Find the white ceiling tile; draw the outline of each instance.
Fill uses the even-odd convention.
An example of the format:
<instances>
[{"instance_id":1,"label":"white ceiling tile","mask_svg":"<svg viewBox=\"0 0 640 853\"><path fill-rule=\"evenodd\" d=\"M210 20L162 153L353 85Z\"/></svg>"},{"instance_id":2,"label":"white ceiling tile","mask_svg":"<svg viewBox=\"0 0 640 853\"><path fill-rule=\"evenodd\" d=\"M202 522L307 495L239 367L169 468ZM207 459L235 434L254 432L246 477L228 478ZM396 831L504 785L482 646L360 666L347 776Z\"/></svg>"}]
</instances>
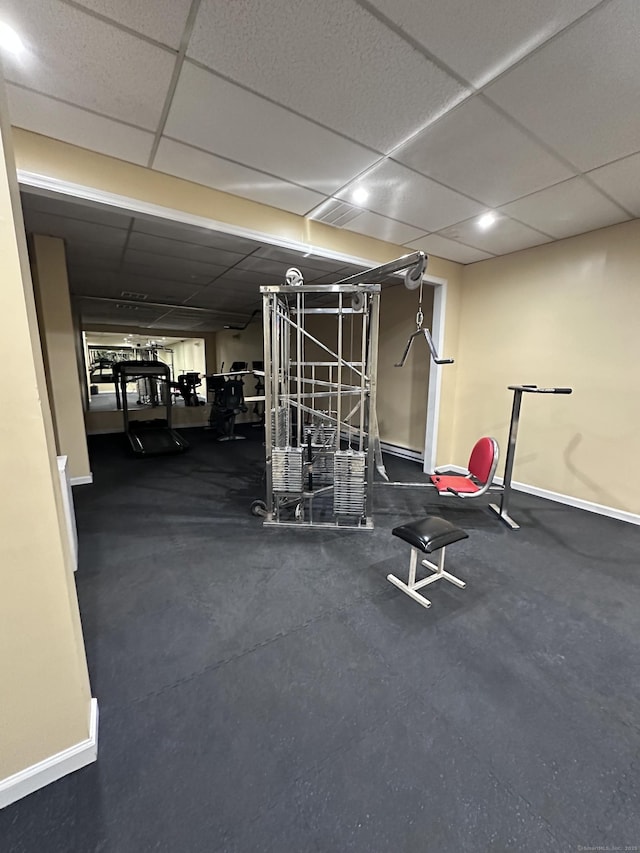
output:
<instances>
[{"instance_id":1,"label":"white ceiling tile","mask_svg":"<svg viewBox=\"0 0 640 853\"><path fill-rule=\"evenodd\" d=\"M393 155L395 159L421 172L490 206L496 206L572 176L575 174L478 96L466 101L426 130Z\"/></svg>"},{"instance_id":2,"label":"white ceiling tile","mask_svg":"<svg viewBox=\"0 0 640 853\"><path fill-rule=\"evenodd\" d=\"M242 280L248 284L259 285L277 282L284 283L286 271L292 266L296 267L302 272L305 283L311 283L323 278L327 274L327 270L321 270L314 266L307 263L307 259L300 255L282 260L277 256L273 259L255 254L241 262L227 273L228 277L236 283ZM226 276L223 276L220 282L224 283ZM218 286L218 279L213 285Z\"/></svg>"},{"instance_id":3,"label":"white ceiling tile","mask_svg":"<svg viewBox=\"0 0 640 853\"><path fill-rule=\"evenodd\" d=\"M511 0L499 0L495 2L470 2L466 0L430 0L427 8L414 0L370 0L371 4L410 35L462 77L477 86L483 85L596 5L601 0L538 0L518 3Z\"/></svg>"},{"instance_id":4,"label":"white ceiling tile","mask_svg":"<svg viewBox=\"0 0 640 853\"><path fill-rule=\"evenodd\" d=\"M141 165L147 165L154 138L153 134L86 111L14 85L7 84L10 121L13 126L19 127L81 147Z\"/></svg>"},{"instance_id":5,"label":"white ceiling tile","mask_svg":"<svg viewBox=\"0 0 640 853\"><path fill-rule=\"evenodd\" d=\"M217 248L135 232L131 232L127 248L161 256L165 256L221 266L226 268L233 265L245 257L245 253L230 252ZM160 257L157 262L162 262Z\"/></svg>"},{"instance_id":6,"label":"white ceiling tile","mask_svg":"<svg viewBox=\"0 0 640 853\"><path fill-rule=\"evenodd\" d=\"M207 274L193 272L189 273L185 272L183 273L178 269L174 268L170 269L161 269L156 265L152 265L128 263L122 267L121 273L123 276L142 277L152 280L163 280L183 284L187 283L190 285L203 286L211 280L212 276Z\"/></svg>"},{"instance_id":7,"label":"white ceiling tile","mask_svg":"<svg viewBox=\"0 0 640 853\"><path fill-rule=\"evenodd\" d=\"M215 317L209 317L205 315L198 314L190 317L185 317L183 311L174 311L163 315L150 325L151 328L156 327L163 329L187 331L204 331L216 326L219 327L219 320Z\"/></svg>"},{"instance_id":8,"label":"white ceiling tile","mask_svg":"<svg viewBox=\"0 0 640 853\"><path fill-rule=\"evenodd\" d=\"M66 248L66 258L69 275L80 276L84 275L89 277L96 269L98 265L101 271L106 270L113 272L118 272L120 268L120 254L103 256L98 250L92 254L88 253L80 253L68 246Z\"/></svg>"},{"instance_id":9,"label":"white ceiling tile","mask_svg":"<svg viewBox=\"0 0 640 853\"><path fill-rule=\"evenodd\" d=\"M589 178L597 185L636 216L640 218L640 153L607 165L588 173Z\"/></svg>"},{"instance_id":10,"label":"white ceiling tile","mask_svg":"<svg viewBox=\"0 0 640 853\"><path fill-rule=\"evenodd\" d=\"M237 265L228 273L235 278L240 273L247 271L251 271L266 279L271 280L275 277L281 278L283 281L288 267L291 266L291 262L282 262L253 255L246 258ZM307 270L309 278L313 277L314 273L316 278L320 276L322 272L315 270L308 269ZM296 265L300 267L304 264L304 259L300 258Z\"/></svg>"},{"instance_id":11,"label":"white ceiling tile","mask_svg":"<svg viewBox=\"0 0 640 853\"><path fill-rule=\"evenodd\" d=\"M118 308L116 304L95 302L90 300L80 300L81 319L84 324L97 323L105 323L125 327L146 326L157 319L165 313L164 309L153 309L136 306L132 308L124 307Z\"/></svg>"},{"instance_id":12,"label":"white ceiling tile","mask_svg":"<svg viewBox=\"0 0 640 853\"><path fill-rule=\"evenodd\" d=\"M254 287L252 291L248 292L241 292L219 289L215 287L209 287L203 289L188 300L188 305L220 309L232 307L236 309L244 309L261 301L261 295L258 288Z\"/></svg>"},{"instance_id":13,"label":"white ceiling tile","mask_svg":"<svg viewBox=\"0 0 640 853\"><path fill-rule=\"evenodd\" d=\"M325 275L320 278L315 280L313 284L332 284L356 273L361 271L363 268L350 265L334 272L330 274Z\"/></svg>"},{"instance_id":14,"label":"white ceiling tile","mask_svg":"<svg viewBox=\"0 0 640 853\"><path fill-rule=\"evenodd\" d=\"M378 159L375 154L268 101L189 63L184 63L165 128L166 135L251 167L327 194L341 186L355 174Z\"/></svg>"},{"instance_id":15,"label":"white ceiling tile","mask_svg":"<svg viewBox=\"0 0 640 853\"><path fill-rule=\"evenodd\" d=\"M59 195L41 195L30 188L23 188L21 192L22 203L24 208L54 215L120 228L127 229L131 222L132 216L115 208L90 202L82 202L77 199Z\"/></svg>"},{"instance_id":16,"label":"white ceiling tile","mask_svg":"<svg viewBox=\"0 0 640 853\"><path fill-rule=\"evenodd\" d=\"M552 239L520 223L503 216L499 217L493 227L485 231L481 231L477 225L477 219L468 220L442 230L439 235L449 240L458 241L466 245L475 247L496 255L505 254L552 241Z\"/></svg>"},{"instance_id":17,"label":"white ceiling tile","mask_svg":"<svg viewBox=\"0 0 640 853\"><path fill-rule=\"evenodd\" d=\"M153 165L154 169L245 198L295 213L304 214L323 200L325 196L313 191L281 180L169 139L162 138Z\"/></svg>"},{"instance_id":18,"label":"white ceiling tile","mask_svg":"<svg viewBox=\"0 0 640 853\"><path fill-rule=\"evenodd\" d=\"M307 257L306 253L302 252L285 249L277 246L266 245L259 248L252 256L252 258L262 258L279 263L285 267L304 265L305 269L316 271L320 273L332 272L342 268L344 263L326 258L313 254Z\"/></svg>"},{"instance_id":19,"label":"white ceiling tile","mask_svg":"<svg viewBox=\"0 0 640 853\"><path fill-rule=\"evenodd\" d=\"M570 180L546 189L501 207L501 211L532 227L545 232L556 238L564 238L624 221L630 218L626 213L581 178L577 177Z\"/></svg>"},{"instance_id":20,"label":"white ceiling tile","mask_svg":"<svg viewBox=\"0 0 640 853\"><path fill-rule=\"evenodd\" d=\"M176 59L172 52L148 43L58 0L3 0L3 19L15 28L27 47L27 56L19 58L9 58L4 62L6 79L75 104L147 129L155 129L159 121Z\"/></svg>"},{"instance_id":21,"label":"white ceiling tile","mask_svg":"<svg viewBox=\"0 0 640 853\"><path fill-rule=\"evenodd\" d=\"M485 94L583 171L637 151L640 137L640 64L637 59L640 40L640 4L635 0L614 0L541 49L488 88Z\"/></svg>"},{"instance_id":22,"label":"white ceiling tile","mask_svg":"<svg viewBox=\"0 0 640 853\"><path fill-rule=\"evenodd\" d=\"M227 279L239 283L258 286L262 285L278 283L284 283L284 277L287 267L283 266L280 272L274 275L266 274L258 269L240 269L235 266L229 274L233 279Z\"/></svg>"},{"instance_id":23,"label":"white ceiling tile","mask_svg":"<svg viewBox=\"0 0 640 853\"><path fill-rule=\"evenodd\" d=\"M88 274L83 271L77 272L72 267L69 277L71 289L74 293L102 297L127 299L121 293L126 292L133 292L146 295L148 302L168 301L174 303L179 303L191 297L200 290L200 286L196 283L184 283L140 275L116 274L105 270Z\"/></svg>"},{"instance_id":24,"label":"white ceiling tile","mask_svg":"<svg viewBox=\"0 0 640 853\"><path fill-rule=\"evenodd\" d=\"M427 60L404 40L351 0L299 0L292 6L291 0L244 0L241 4L202 0L187 54L229 78L380 151L387 152L419 126L424 126L460 100L468 91ZM261 138L266 128L258 123Z\"/></svg>"},{"instance_id":25,"label":"white ceiling tile","mask_svg":"<svg viewBox=\"0 0 640 853\"><path fill-rule=\"evenodd\" d=\"M76 266L81 265L96 267L96 260L102 268L106 262L118 268L122 257L122 249L118 247L113 247L94 243L78 242L68 242L66 245L66 252L67 264Z\"/></svg>"},{"instance_id":26,"label":"white ceiling tile","mask_svg":"<svg viewBox=\"0 0 640 853\"><path fill-rule=\"evenodd\" d=\"M423 232L439 230L444 227L482 212L484 207L434 182L395 162L385 161L366 175L359 184L370 193L366 203L366 209L414 226ZM354 188L338 193L338 198L350 200Z\"/></svg>"},{"instance_id":27,"label":"white ceiling tile","mask_svg":"<svg viewBox=\"0 0 640 853\"><path fill-rule=\"evenodd\" d=\"M97 243L123 249L127 234L126 230L58 216L27 209L25 213L25 224L28 232L39 234L58 237L82 243Z\"/></svg>"},{"instance_id":28,"label":"white ceiling tile","mask_svg":"<svg viewBox=\"0 0 640 853\"><path fill-rule=\"evenodd\" d=\"M143 265L157 270L157 274L167 277L175 273L179 274L179 279L185 278L194 274L211 278L220 275L228 268L229 264L215 264L176 256L160 255L154 252L144 251L128 247L124 257L124 263L127 267Z\"/></svg>"},{"instance_id":29,"label":"white ceiling tile","mask_svg":"<svg viewBox=\"0 0 640 853\"><path fill-rule=\"evenodd\" d=\"M257 248L255 241L245 238L196 226L187 225L167 219L161 219L154 217L146 217L136 216L132 233L142 233L175 240L192 243L196 245L219 248L227 251L246 254Z\"/></svg>"},{"instance_id":30,"label":"white ceiling tile","mask_svg":"<svg viewBox=\"0 0 640 853\"><path fill-rule=\"evenodd\" d=\"M342 228L392 243L402 244L419 236L425 230L407 225L373 212L363 211L356 218L349 220Z\"/></svg>"},{"instance_id":31,"label":"white ceiling tile","mask_svg":"<svg viewBox=\"0 0 640 853\"><path fill-rule=\"evenodd\" d=\"M77 0L81 5L177 50L179 46L191 4L191 0L153 0L152 14L147 0Z\"/></svg>"},{"instance_id":32,"label":"white ceiling tile","mask_svg":"<svg viewBox=\"0 0 640 853\"><path fill-rule=\"evenodd\" d=\"M423 251L430 255L432 254L438 257L464 264L468 264L493 257L493 255L475 248L470 247L436 234L432 234L406 245L410 248Z\"/></svg>"}]
</instances>

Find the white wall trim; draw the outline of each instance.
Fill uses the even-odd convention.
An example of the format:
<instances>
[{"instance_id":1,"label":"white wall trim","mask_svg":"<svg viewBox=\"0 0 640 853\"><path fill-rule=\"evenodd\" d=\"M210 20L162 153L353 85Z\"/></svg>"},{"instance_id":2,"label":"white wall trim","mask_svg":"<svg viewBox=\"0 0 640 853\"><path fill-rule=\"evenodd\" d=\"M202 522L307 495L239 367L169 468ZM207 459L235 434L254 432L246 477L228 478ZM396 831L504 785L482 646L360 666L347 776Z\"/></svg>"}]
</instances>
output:
<instances>
[{"instance_id":1,"label":"white wall trim","mask_svg":"<svg viewBox=\"0 0 640 853\"><path fill-rule=\"evenodd\" d=\"M512 481L512 490L519 491L586 511L612 518L640 526L640 515L590 501L517 481ZM457 465L450 464L437 467L459 473L466 473L467 468ZM493 479L497 484L503 484L503 478L497 476Z\"/></svg>"},{"instance_id":2,"label":"white wall trim","mask_svg":"<svg viewBox=\"0 0 640 853\"><path fill-rule=\"evenodd\" d=\"M417 462L422 463L423 459L423 455L419 451L413 450L396 445L381 441L380 444L382 451L391 455Z\"/></svg>"},{"instance_id":3,"label":"white wall trim","mask_svg":"<svg viewBox=\"0 0 640 853\"><path fill-rule=\"evenodd\" d=\"M71 477L70 480L71 486L90 484L94 483L93 482L93 473L88 473L90 474L76 477Z\"/></svg>"},{"instance_id":4,"label":"white wall trim","mask_svg":"<svg viewBox=\"0 0 640 853\"><path fill-rule=\"evenodd\" d=\"M98 744L98 704L96 699L92 697L90 705L89 728L89 738L0 781L0 809L4 807L93 762L97 760Z\"/></svg>"},{"instance_id":5,"label":"white wall trim","mask_svg":"<svg viewBox=\"0 0 640 853\"><path fill-rule=\"evenodd\" d=\"M512 481L512 489L523 492L580 509L633 524L640 525L640 515L605 505L582 499L523 483Z\"/></svg>"},{"instance_id":6,"label":"white wall trim","mask_svg":"<svg viewBox=\"0 0 640 853\"><path fill-rule=\"evenodd\" d=\"M20 186L33 188L39 195L50 196L64 195L86 201L95 205L100 205L123 209L134 214L166 219L179 223L208 229L235 236L239 236L277 246L351 264L372 268L379 266L381 262L344 253L270 233L263 232L209 218L129 197L18 168L17 175ZM425 283L440 285L444 280L426 273Z\"/></svg>"},{"instance_id":7,"label":"white wall trim","mask_svg":"<svg viewBox=\"0 0 640 853\"><path fill-rule=\"evenodd\" d=\"M74 572L78 570L78 540L73 495L71 485L71 480L68 474L68 455L57 456L57 462L67 531L72 558Z\"/></svg>"}]
</instances>

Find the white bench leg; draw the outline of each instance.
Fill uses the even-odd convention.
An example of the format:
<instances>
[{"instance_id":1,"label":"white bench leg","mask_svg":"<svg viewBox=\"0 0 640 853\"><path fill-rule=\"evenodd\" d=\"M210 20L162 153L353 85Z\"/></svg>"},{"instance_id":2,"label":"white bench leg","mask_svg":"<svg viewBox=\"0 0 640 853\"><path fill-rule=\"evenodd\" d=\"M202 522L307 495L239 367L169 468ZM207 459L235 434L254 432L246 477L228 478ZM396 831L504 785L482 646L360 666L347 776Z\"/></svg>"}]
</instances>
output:
<instances>
[{"instance_id":1,"label":"white bench leg","mask_svg":"<svg viewBox=\"0 0 640 853\"><path fill-rule=\"evenodd\" d=\"M406 594L423 606L428 609L431 605L431 601L426 598L415 591L415 589L409 586L393 575L389 574L386 579L389 581Z\"/></svg>"},{"instance_id":2,"label":"white bench leg","mask_svg":"<svg viewBox=\"0 0 640 853\"><path fill-rule=\"evenodd\" d=\"M442 578L461 588L467 587L465 582L444 570L445 548L438 550L438 560L437 564L425 559L421 560L421 565L433 570L434 574L422 580L416 582L416 573L418 558L418 550L412 547L411 552L408 583L405 583L390 573L386 578L399 589L426 608L431 607L431 602L416 591Z\"/></svg>"}]
</instances>

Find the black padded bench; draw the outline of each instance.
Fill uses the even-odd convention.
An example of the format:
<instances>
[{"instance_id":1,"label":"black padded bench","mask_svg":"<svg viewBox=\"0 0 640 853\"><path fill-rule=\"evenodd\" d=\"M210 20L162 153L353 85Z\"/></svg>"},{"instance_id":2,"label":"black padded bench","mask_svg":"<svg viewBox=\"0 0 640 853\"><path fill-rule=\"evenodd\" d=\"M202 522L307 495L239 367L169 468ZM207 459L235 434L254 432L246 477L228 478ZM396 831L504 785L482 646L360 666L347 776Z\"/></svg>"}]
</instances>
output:
<instances>
[{"instance_id":1,"label":"black padded bench","mask_svg":"<svg viewBox=\"0 0 640 853\"><path fill-rule=\"evenodd\" d=\"M391 533L411 545L411 553L408 582L404 583L392 574L387 575L387 579L402 591L426 608L431 607L431 601L420 594L417 590L440 579L445 579L461 588L465 588L466 583L444 570L445 548L449 545L468 537L467 533L441 517L430 516L395 528ZM438 552L438 563L433 563L426 559L421 559L421 565L431 569L436 573L416 582L416 573L419 551L426 554Z\"/></svg>"}]
</instances>

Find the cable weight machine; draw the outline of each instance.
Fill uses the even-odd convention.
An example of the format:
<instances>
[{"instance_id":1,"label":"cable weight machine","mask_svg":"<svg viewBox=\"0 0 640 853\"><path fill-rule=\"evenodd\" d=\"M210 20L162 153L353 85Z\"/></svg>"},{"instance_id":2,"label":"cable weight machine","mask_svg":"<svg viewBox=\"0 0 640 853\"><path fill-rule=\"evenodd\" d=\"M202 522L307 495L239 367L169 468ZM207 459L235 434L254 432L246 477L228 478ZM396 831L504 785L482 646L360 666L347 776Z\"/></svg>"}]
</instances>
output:
<instances>
[{"instance_id":1,"label":"cable weight machine","mask_svg":"<svg viewBox=\"0 0 640 853\"><path fill-rule=\"evenodd\" d=\"M427 256L422 252L416 252L381 266L355 274L330 285L305 285L299 269L287 270L285 285L262 286L265 359L265 459L266 501L255 501L251 511L264 517L266 525L306 526L369 529L373 527L373 476L380 453L376 416L378 340L381 282L391 275L405 271L405 285L411 290L421 287ZM335 316L334 343L330 346L308 330L309 319L316 315ZM307 357L311 347L321 351L321 359ZM415 335L424 333L419 322Z\"/></svg>"}]
</instances>

